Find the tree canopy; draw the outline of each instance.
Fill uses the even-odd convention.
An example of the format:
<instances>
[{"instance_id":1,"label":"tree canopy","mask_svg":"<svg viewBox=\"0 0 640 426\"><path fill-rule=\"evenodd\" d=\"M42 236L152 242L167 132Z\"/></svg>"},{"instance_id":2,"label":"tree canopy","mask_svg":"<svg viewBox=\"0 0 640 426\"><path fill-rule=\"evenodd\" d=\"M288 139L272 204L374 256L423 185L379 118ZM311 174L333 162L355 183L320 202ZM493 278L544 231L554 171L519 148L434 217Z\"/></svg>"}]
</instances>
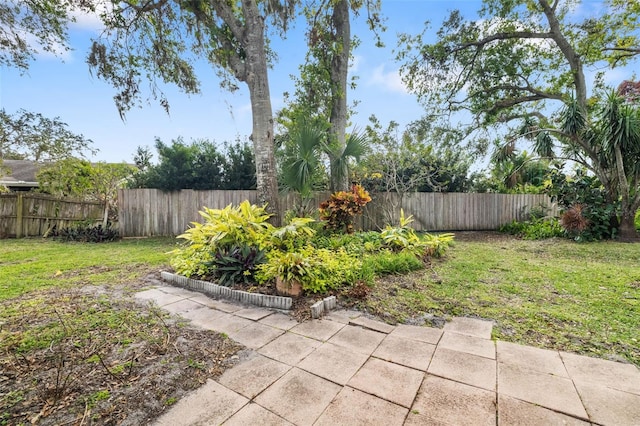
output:
<instances>
[{"instance_id":1,"label":"tree canopy","mask_svg":"<svg viewBox=\"0 0 640 426\"><path fill-rule=\"evenodd\" d=\"M639 8L637 0L626 2L615 0L607 1L590 16L578 12L580 2L536 0L513 2L505 0L485 0L477 20L466 21L459 11L454 11L438 30L436 43L425 43L422 36L403 35L399 42L406 47L399 53L404 81L435 116L453 118L472 117L472 123L465 129L470 136L477 129L490 128L508 144L527 139L539 155L567 158L582 165L595 174L607 190L611 204L622 199L621 227L623 235L635 234L632 217L638 207L631 193L635 177L625 172L624 162L637 162L632 154L606 155L599 138L608 138L597 129L603 118L597 105L607 97L601 95L604 82L603 72L597 72L592 78L585 70L622 66L636 58L639 41ZM610 137L607 146L629 146L627 142L614 144Z\"/></svg>"},{"instance_id":2,"label":"tree canopy","mask_svg":"<svg viewBox=\"0 0 640 426\"><path fill-rule=\"evenodd\" d=\"M158 138L156 144L159 160L158 164L150 164L149 160L144 161L140 160L143 150L139 149L136 158L136 163L140 171L131 181L130 186L138 188L155 188L167 191L171 191L183 189L208 190L225 190L256 189L256 171L252 153L248 144L238 141L234 144L225 144L221 150L211 141L204 139L187 143L181 138L174 139L168 145ZM144 153L145 159L150 153Z\"/></svg>"},{"instance_id":3,"label":"tree canopy","mask_svg":"<svg viewBox=\"0 0 640 426\"><path fill-rule=\"evenodd\" d=\"M20 110L14 114L10 114L3 109L0 112L0 159L27 159L37 161L54 161L74 156L83 156L88 153L93 154L97 152L91 147L92 141L79 134L70 131L67 124L61 121L58 116L52 119L45 117L39 113Z\"/></svg>"}]
</instances>

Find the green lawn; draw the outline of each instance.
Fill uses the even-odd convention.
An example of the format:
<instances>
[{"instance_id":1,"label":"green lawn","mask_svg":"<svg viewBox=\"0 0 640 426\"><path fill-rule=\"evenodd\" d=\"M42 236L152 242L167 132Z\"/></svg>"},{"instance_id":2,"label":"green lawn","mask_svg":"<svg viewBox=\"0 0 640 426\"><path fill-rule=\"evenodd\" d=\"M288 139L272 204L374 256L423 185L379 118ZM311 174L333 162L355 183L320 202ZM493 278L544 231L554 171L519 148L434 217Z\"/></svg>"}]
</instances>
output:
<instances>
[{"instance_id":1,"label":"green lawn","mask_svg":"<svg viewBox=\"0 0 640 426\"><path fill-rule=\"evenodd\" d=\"M617 359L624 358L640 366L640 244L630 244L607 242L580 244L565 240L527 241L506 239L488 242L458 242L441 261L434 262L430 270L410 276L378 281L369 300L362 305L389 320L401 321L427 313L446 316L474 316L495 320L494 335L499 339L548 348L561 349L600 357Z\"/></svg>"},{"instance_id":2,"label":"green lawn","mask_svg":"<svg viewBox=\"0 0 640 426\"><path fill-rule=\"evenodd\" d=\"M146 271L164 266L168 267L168 252L175 247L176 240L172 238L154 239L128 239L113 243L92 244L88 243L64 243L36 238L38 239L17 239L0 240L0 301L21 295L35 290L53 287L62 287L97 284L121 283L141 275Z\"/></svg>"},{"instance_id":3,"label":"green lawn","mask_svg":"<svg viewBox=\"0 0 640 426\"><path fill-rule=\"evenodd\" d=\"M403 322L409 318L429 314L448 316L476 316L496 321L495 338L543 347L560 349L607 358L624 358L640 366L640 245L609 242L579 244L567 240L525 241L505 238L486 242L459 241L442 260L436 260L428 270L406 276L396 276L378 281L363 307L387 320ZM105 244L58 243L47 239L0 240L0 300L10 299L35 290L56 287L65 288L93 284L124 283L147 272L168 266L168 251L175 247L176 239L135 239Z\"/></svg>"}]
</instances>

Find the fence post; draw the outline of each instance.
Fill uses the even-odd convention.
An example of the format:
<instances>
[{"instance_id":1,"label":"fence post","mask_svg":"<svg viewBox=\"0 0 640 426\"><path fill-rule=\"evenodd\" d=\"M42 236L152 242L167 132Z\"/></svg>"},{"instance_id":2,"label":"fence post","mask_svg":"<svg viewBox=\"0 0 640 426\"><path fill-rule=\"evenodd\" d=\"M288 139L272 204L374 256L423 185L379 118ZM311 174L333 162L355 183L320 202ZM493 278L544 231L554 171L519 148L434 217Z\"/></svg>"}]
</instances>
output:
<instances>
[{"instance_id":1,"label":"fence post","mask_svg":"<svg viewBox=\"0 0 640 426\"><path fill-rule=\"evenodd\" d=\"M23 195L19 192L17 196L16 217L16 238L21 238L22 236L23 224Z\"/></svg>"}]
</instances>

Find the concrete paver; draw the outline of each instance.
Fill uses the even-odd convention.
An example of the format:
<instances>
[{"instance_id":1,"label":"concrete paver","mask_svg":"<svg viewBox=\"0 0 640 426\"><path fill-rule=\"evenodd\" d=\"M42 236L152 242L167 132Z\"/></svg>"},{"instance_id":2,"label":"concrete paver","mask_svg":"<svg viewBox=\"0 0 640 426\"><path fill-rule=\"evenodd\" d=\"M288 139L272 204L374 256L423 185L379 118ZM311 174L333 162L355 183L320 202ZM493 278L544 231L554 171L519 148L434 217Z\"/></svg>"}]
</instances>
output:
<instances>
[{"instance_id":1,"label":"concrete paver","mask_svg":"<svg viewBox=\"0 0 640 426\"><path fill-rule=\"evenodd\" d=\"M234 312L235 315L248 319L252 320L257 321L268 316L272 314L271 310L263 308L245 308Z\"/></svg>"},{"instance_id":2,"label":"concrete paver","mask_svg":"<svg viewBox=\"0 0 640 426\"><path fill-rule=\"evenodd\" d=\"M347 384L349 386L377 396L389 401L408 408L410 407L421 384L424 376L423 372L374 358L370 358L365 364Z\"/></svg>"},{"instance_id":3,"label":"concrete paver","mask_svg":"<svg viewBox=\"0 0 640 426\"><path fill-rule=\"evenodd\" d=\"M636 426L640 424L640 395L624 392L604 386L577 382L576 387L586 410L589 416L590 420L603 425L630 426Z\"/></svg>"},{"instance_id":4,"label":"concrete paver","mask_svg":"<svg viewBox=\"0 0 640 426\"><path fill-rule=\"evenodd\" d=\"M260 323L284 330L290 330L293 326L299 325L297 321L288 315L277 313L272 313L272 314L258 321Z\"/></svg>"},{"instance_id":5,"label":"concrete paver","mask_svg":"<svg viewBox=\"0 0 640 426\"><path fill-rule=\"evenodd\" d=\"M222 424L225 426L247 426L251 425L270 426L293 426L293 424L260 406L254 403L251 403L246 405L225 422Z\"/></svg>"},{"instance_id":6,"label":"concrete paver","mask_svg":"<svg viewBox=\"0 0 640 426\"><path fill-rule=\"evenodd\" d=\"M337 322L344 324L348 324L352 320L357 318L361 316L361 312L340 309L338 310L332 311L324 317L325 319Z\"/></svg>"},{"instance_id":7,"label":"concrete paver","mask_svg":"<svg viewBox=\"0 0 640 426\"><path fill-rule=\"evenodd\" d=\"M496 344L497 358L499 362L553 375L564 377L569 377L564 364L557 351L548 350L520 345L508 342L498 341Z\"/></svg>"},{"instance_id":8,"label":"concrete paver","mask_svg":"<svg viewBox=\"0 0 640 426\"><path fill-rule=\"evenodd\" d=\"M232 391L212 380L208 380L205 385L202 386L178 401L173 408L160 417L154 424L156 426L183 426L220 424L231 416L242 407L248 403L248 399Z\"/></svg>"},{"instance_id":9,"label":"concrete paver","mask_svg":"<svg viewBox=\"0 0 640 426\"><path fill-rule=\"evenodd\" d=\"M263 347L257 351L261 354L268 357L292 366L295 366L322 343L311 338L287 332Z\"/></svg>"},{"instance_id":10,"label":"concrete paver","mask_svg":"<svg viewBox=\"0 0 640 426\"><path fill-rule=\"evenodd\" d=\"M359 326L379 332L388 334L393 331L395 327L380 321L373 320L362 316L349 320L349 324Z\"/></svg>"},{"instance_id":11,"label":"concrete paver","mask_svg":"<svg viewBox=\"0 0 640 426\"><path fill-rule=\"evenodd\" d=\"M499 392L528 402L542 406L583 419L588 420L586 412L572 381L566 378L538 372L509 364L498 363L498 386Z\"/></svg>"},{"instance_id":12,"label":"concrete paver","mask_svg":"<svg viewBox=\"0 0 640 426\"><path fill-rule=\"evenodd\" d=\"M344 387L313 426L381 426L398 425L402 424L408 412L408 409L374 396L349 387Z\"/></svg>"},{"instance_id":13,"label":"concrete paver","mask_svg":"<svg viewBox=\"0 0 640 426\"><path fill-rule=\"evenodd\" d=\"M346 348L353 351L369 355L375 351L378 346L386 336L385 334L355 326L348 325L343 328L327 341Z\"/></svg>"},{"instance_id":14,"label":"concrete paver","mask_svg":"<svg viewBox=\"0 0 640 426\"><path fill-rule=\"evenodd\" d=\"M264 346L285 332L284 330L283 330L258 323L253 323L231 334L232 338L239 343L251 349L258 349Z\"/></svg>"},{"instance_id":15,"label":"concrete paver","mask_svg":"<svg viewBox=\"0 0 640 426\"><path fill-rule=\"evenodd\" d=\"M430 327L414 326L400 324L389 334L397 337L404 338L433 344L437 344L442 336L443 332L442 330Z\"/></svg>"},{"instance_id":16,"label":"concrete paver","mask_svg":"<svg viewBox=\"0 0 640 426\"><path fill-rule=\"evenodd\" d=\"M607 426L640 425L640 370L633 365L491 340L491 322L470 318L455 318L442 329L404 325L393 326L364 317L359 312L340 310L331 312L323 319L299 324L289 316L272 310L219 301L181 288L161 286L137 293L135 299L153 302L203 328L221 332L250 348L241 355L242 361L227 371L216 381L209 380L204 386L187 395L156 421L155 425L311 425L447 425L569 425L582 426L590 423Z\"/></svg>"},{"instance_id":17,"label":"concrete paver","mask_svg":"<svg viewBox=\"0 0 640 426\"><path fill-rule=\"evenodd\" d=\"M430 365L428 369L428 373L492 391L496 391L496 362L490 359L462 352L455 351L438 347L435 352Z\"/></svg>"},{"instance_id":18,"label":"concrete paver","mask_svg":"<svg viewBox=\"0 0 640 426\"><path fill-rule=\"evenodd\" d=\"M357 352L326 342L319 347L297 365L300 368L326 379L341 385L345 385L368 359L368 355Z\"/></svg>"},{"instance_id":19,"label":"concrete paver","mask_svg":"<svg viewBox=\"0 0 640 426\"><path fill-rule=\"evenodd\" d=\"M168 304L174 303L185 298L177 295L168 294L158 289L151 289L140 292L136 293L135 297L136 299L152 301L159 306L162 307Z\"/></svg>"},{"instance_id":20,"label":"concrete paver","mask_svg":"<svg viewBox=\"0 0 640 426\"><path fill-rule=\"evenodd\" d=\"M490 339L493 325L491 321L462 317L457 317L448 322L447 322L443 328L445 332L453 332L488 339Z\"/></svg>"},{"instance_id":21,"label":"concrete paver","mask_svg":"<svg viewBox=\"0 0 640 426\"><path fill-rule=\"evenodd\" d=\"M422 371L426 371L434 353L436 346L428 343L417 341L413 341L408 344L407 340L392 335L388 335L377 348L373 354L373 356L384 360L399 364Z\"/></svg>"},{"instance_id":22,"label":"concrete paver","mask_svg":"<svg viewBox=\"0 0 640 426\"><path fill-rule=\"evenodd\" d=\"M256 398L255 401L262 406L297 425L312 425L342 388L338 385L299 369L293 368Z\"/></svg>"},{"instance_id":23,"label":"concrete paver","mask_svg":"<svg viewBox=\"0 0 640 426\"><path fill-rule=\"evenodd\" d=\"M159 290L165 293L171 294L185 298L188 298L193 297L198 295L199 293L188 290L180 287L170 286L163 286L156 288Z\"/></svg>"},{"instance_id":24,"label":"concrete paver","mask_svg":"<svg viewBox=\"0 0 640 426\"><path fill-rule=\"evenodd\" d=\"M459 351L491 359L496 359L496 349L494 341L458 333L444 332L439 343L439 347Z\"/></svg>"},{"instance_id":25,"label":"concrete paver","mask_svg":"<svg viewBox=\"0 0 640 426\"><path fill-rule=\"evenodd\" d=\"M541 426L545 425L552 426L589 426L590 423L553 411L543 407L503 395L498 395L498 426Z\"/></svg>"},{"instance_id":26,"label":"concrete paver","mask_svg":"<svg viewBox=\"0 0 640 426\"><path fill-rule=\"evenodd\" d=\"M570 375L576 382L602 384L615 389L640 395L640 370L633 365L593 358L563 352L559 352Z\"/></svg>"},{"instance_id":27,"label":"concrete paver","mask_svg":"<svg viewBox=\"0 0 640 426\"><path fill-rule=\"evenodd\" d=\"M346 325L337 322L325 320L312 320L301 323L290 329L291 332L322 341L326 341Z\"/></svg>"},{"instance_id":28,"label":"concrete paver","mask_svg":"<svg viewBox=\"0 0 640 426\"><path fill-rule=\"evenodd\" d=\"M496 420L496 393L475 387L434 376L427 375L421 386L416 399L411 408L411 413L406 424L413 425L436 423L455 425L484 426L495 426Z\"/></svg>"},{"instance_id":29,"label":"concrete paver","mask_svg":"<svg viewBox=\"0 0 640 426\"><path fill-rule=\"evenodd\" d=\"M169 304L163 306L163 308L171 313L182 315L183 314L203 307L203 305L197 302L187 299L183 299L176 302Z\"/></svg>"},{"instance_id":30,"label":"concrete paver","mask_svg":"<svg viewBox=\"0 0 640 426\"><path fill-rule=\"evenodd\" d=\"M214 330L216 326L216 320L222 317L228 316L228 314L206 307L201 305L201 307L181 314L181 316L185 318L190 320L193 325L206 329L210 330Z\"/></svg>"},{"instance_id":31,"label":"concrete paver","mask_svg":"<svg viewBox=\"0 0 640 426\"><path fill-rule=\"evenodd\" d=\"M253 323L252 321L229 314L225 314L217 317L211 326L213 327L212 329L221 333L226 333L229 337L233 337L233 334L245 327Z\"/></svg>"},{"instance_id":32,"label":"concrete paver","mask_svg":"<svg viewBox=\"0 0 640 426\"><path fill-rule=\"evenodd\" d=\"M256 353L252 358L240 363L233 368L226 371L217 381L228 388L250 399L254 398L286 373L292 368L288 365L268 358Z\"/></svg>"}]
</instances>

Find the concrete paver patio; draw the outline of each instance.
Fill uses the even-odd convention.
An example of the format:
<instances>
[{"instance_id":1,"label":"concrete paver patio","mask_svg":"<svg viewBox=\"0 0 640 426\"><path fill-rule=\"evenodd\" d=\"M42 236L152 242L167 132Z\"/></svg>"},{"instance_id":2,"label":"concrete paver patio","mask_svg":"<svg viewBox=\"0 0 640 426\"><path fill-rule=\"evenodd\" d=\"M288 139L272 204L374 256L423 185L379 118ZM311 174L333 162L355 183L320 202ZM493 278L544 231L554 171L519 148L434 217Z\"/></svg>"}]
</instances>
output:
<instances>
[{"instance_id":1,"label":"concrete paver patio","mask_svg":"<svg viewBox=\"0 0 640 426\"><path fill-rule=\"evenodd\" d=\"M393 326L364 317L358 312L336 311L322 319L298 324L286 315L269 309L247 307L211 299L201 294L174 287L160 287L137 293L137 299L152 301L170 312L190 319L194 325L224 333L250 349L249 355L215 381L211 380L181 400L156 421L156 425L472 425L640 425L640 370L633 365L491 340L491 322L468 318L456 318L441 329L403 325Z\"/></svg>"}]
</instances>

